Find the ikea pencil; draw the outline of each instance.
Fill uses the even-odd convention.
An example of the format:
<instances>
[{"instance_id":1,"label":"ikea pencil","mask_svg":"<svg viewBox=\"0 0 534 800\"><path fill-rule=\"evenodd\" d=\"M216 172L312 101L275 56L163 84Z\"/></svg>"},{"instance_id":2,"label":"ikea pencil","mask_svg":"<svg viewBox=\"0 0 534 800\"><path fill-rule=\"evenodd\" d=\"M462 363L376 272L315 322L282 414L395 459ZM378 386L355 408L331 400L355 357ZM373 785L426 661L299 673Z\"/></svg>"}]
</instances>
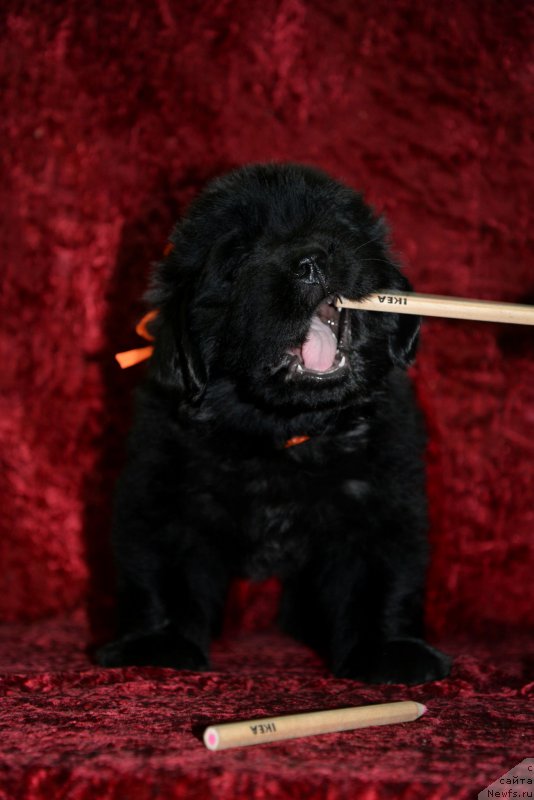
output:
<instances>
[{"instance_id":1,"label":"ikea pencil","mask_svg":"<svg viewBox=\"0 0 534 800\"><path fill-rule=\"evenodd\" d=\"M534 306L526 305L424 294L408 293L378 292L358 300L353 300L342 297L337 302L337 307L361 310L401 313L437 317L493 322L534 325Z\"/></svg>"},{"instance_id":2,"label":"ikea pencil","mask_svg":"<svg viewBox=\"0 0 534 800\"><path fill-rule=\"evenodd\" d=\"M213 751L240 746L246 746L320 734L344 731L373 726L377 726L414 721L425 713L426 708L423 704L412 701L402 701L390 703L312 712L221 724L209 727L205 730L203 738L207 748Z\"/></svg>"}]
</instances>

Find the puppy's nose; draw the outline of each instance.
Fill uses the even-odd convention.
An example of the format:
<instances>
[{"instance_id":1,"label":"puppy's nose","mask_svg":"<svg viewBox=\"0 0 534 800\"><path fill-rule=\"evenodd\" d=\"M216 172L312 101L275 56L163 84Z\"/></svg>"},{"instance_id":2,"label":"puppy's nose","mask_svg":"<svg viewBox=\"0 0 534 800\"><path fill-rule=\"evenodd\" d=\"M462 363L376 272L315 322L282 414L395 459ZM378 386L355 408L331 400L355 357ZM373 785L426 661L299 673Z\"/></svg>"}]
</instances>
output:
<instances>
[{"instance_id":1,"label":"puppy's nose","mask_svg":"<svg viewBox=\"0 0 534 800\"><path fill-rule=\"evenodd\" d=\"M312 285L319 285L326 290L326 267L327 255L325 251L320 248L316 247L299 253L292 265L292 271L297 278L304 283Z\"/></svg>"}]
</instances>

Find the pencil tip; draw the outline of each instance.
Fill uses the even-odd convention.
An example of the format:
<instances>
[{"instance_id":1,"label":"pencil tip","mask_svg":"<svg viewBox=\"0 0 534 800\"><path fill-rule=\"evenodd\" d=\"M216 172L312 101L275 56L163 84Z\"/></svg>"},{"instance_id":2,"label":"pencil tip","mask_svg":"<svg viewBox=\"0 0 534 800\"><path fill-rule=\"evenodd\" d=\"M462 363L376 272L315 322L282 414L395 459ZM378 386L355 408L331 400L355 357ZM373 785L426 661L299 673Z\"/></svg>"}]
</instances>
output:
<instances>
[{"instance_id":1,"label":"pencil tip","mask_svg":"<svg viewBox=\"0 0 534 800\"><path fill-rule=\"evenodd\" d=\"M425 714L427 710L427 707L423 704L416 702L415 703L418 709L418 713L417 718L418 718Z\"/></svg>"}]
</instances>

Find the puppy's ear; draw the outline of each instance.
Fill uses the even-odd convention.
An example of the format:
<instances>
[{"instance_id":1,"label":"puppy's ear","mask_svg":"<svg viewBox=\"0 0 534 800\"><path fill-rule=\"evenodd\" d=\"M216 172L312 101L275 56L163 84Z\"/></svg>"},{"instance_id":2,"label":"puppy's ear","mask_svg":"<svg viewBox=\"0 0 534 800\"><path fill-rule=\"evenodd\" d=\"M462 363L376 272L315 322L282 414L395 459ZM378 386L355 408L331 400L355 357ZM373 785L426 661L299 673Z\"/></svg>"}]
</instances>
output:
<instances>
[{"instance_id":1,"label":"puppy's ear","mask_svg":"<svg viewBox=\"0 0 534 800\"><path fill-rule=\"evenodd\" d=\"M398 318L398 323L389 338L389 354L394 365L402 367L407 367L414 361L419 339L420 322L420 318L415 315L396 315Z\"/></svg>"},{"instance_id":2,"label":"puppy's ear","mask_svg":"<svg viewBox=\"0 0 534 800\"><path fill-rule=\"evenodd\" d=\"M153 357L154 373L163 383L182 387L191 403L198 404L204 395L209 377L209 365L215 344L213 332L219 322L212 323L206 315L205 299L207 294L223 295L226 287L225 281L234 266L239 253L236 244L237 230L231 230L222 234L215 232L210 235L196 230L190 221L186 220L177 225L170 239L174 246L162 261L154 265L149 291L145 295L145 299L160 310L154 325L156 336L156 345Z\"/></svg>"},{"instance_id":3,"label":"puppy's ear","mask_svg":"<svg viewBox=\"0 0 534 800\"><path fill-rule=\"evenodd\" d=\"M419 339L420 325L421 321L419 316L402 314L391 314L395 321L389 336L389 351L390 357L394 365L404 368L408 366L414 361ZM411 285L404 275L398 273L398 284L393 291L408 292L412 291Z\"/></svg>"},{"instance_id":4,"label":"puppy's ear","mask_svg":"<svg viewBox=\"0 0 534 800\"><path fill-rule=\"evenodd\" d=\"M191 292L186 292L177 309L176 326L176 338L179 360L179 364L185 389L189 399L194 404L199 403L203 396L208 382L208 371L192 334L189 316L189 307L188 296Z\"/></svg>"},{"instance_id":5,"label":"puppy's ear","mask_svg":"<svg viewBox=\"0 0 534 800\"><path fill-rule=\"evenodd\" d=\"M400 270L391 254L389 244L389 229L386 221L383 217L373 218L369 233L369 238L366 244L367 249L359 248L363 259L375 260L380 265L371 272L374 285L378 279L380 287L390 291L403 293L412 291L411 284ZM387 318L384 322L388 331L388 346L391 362L396 366L404 368L410 365L414 360L418 344L420 325L420 317L413 315L386 313ZM370 286L364 285L359 287L373 291ZM364 206L364 211L370 215L370 210Z\"/></svg>"},{"instance_id":6,"label":"puppy's ear","mask_svg":"<svg viewBox=\"0 0 534 800\"><path fill-rule=\"evenodd\" d=\"M190 401L195 404L201 400L206 388L208 377L198 342L192 327L191 311L194 301L195 277L192 271L184 269L172 252L165 260L154 265L150 289L145 295L145 299L160 312L152 325L156 336L155 349L151 360L153 375L165 385L182 387Z\"/></svg>"}]
</instances>

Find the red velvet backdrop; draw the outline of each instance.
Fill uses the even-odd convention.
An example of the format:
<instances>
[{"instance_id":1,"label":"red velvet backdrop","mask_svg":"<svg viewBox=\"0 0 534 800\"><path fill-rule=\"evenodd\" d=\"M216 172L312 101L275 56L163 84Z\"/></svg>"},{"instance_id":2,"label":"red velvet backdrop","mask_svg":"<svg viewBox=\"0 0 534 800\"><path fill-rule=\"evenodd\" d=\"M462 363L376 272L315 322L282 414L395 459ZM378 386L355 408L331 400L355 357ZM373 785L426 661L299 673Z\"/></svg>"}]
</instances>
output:
<instances>
[{"instance_id":1,"label":"red velvet backdrop","mask_svg":"<svg viewBox=\"0 0 534 800\"><path fill-rule=\"evenodd\" d=\"M112 353L137 344L133 331L150 262L158 257L175 218L208 178L249 161L294 160L318 165L361 190L390 219L397 249L419 291L534 303L534 271L529 256L534 230L531 199L534 157L528 133L531 129L533 16L530 2L392 0L238 0L78 3L11 0L4 7L0 56L6 77L1 120L2 180L0 338L0 614L6 621L33 620L89 605L94 626L107 618L110 607L109 508L114 479L121 464L132 389L143 367L120 372ZM415 374L431 435L428 459L433 551L428 610L434 636L525 627L533 622L531 538L533 527L534 373L532 329L469 322L428 321ZM234 593L245 629L264 624L272 616L275 592L240 585Z\"/></svg>"},{"instance_id":2,"label":"red velvet backdrop","mask_svg":"<svg viewBox=\"0 0 534 800\"><path fill-rule=\"evenodd\" d=\"M4 207L2 245L1 543L0 608L4 618L37 617L84 602L90 590L98 597L106 570L109 496L120 459L131 388L141 368L121 374L112 359L113 351L130 346L150 261L158 256L175 217L208 178L247 161L288 159L317 164L362 190L392 223L396 245L418 290L514 301L534 299L534 270L528 256L533 227L528 195L533 181L534 156L528 137L533 83L528 67L532 16L523 3L346 1L238 3L160 3L107 3L96 11L93 4L10 2L1 53L8 80L3 99ZM431 621L441 629L478 625L481 621L526 622L533 609L527 552L533 525L533 384L532 335L493 324L427 322L417 371L418 385L431 428L430 469L434 554L431 582Z\"/></svg>"}]
</instances>

